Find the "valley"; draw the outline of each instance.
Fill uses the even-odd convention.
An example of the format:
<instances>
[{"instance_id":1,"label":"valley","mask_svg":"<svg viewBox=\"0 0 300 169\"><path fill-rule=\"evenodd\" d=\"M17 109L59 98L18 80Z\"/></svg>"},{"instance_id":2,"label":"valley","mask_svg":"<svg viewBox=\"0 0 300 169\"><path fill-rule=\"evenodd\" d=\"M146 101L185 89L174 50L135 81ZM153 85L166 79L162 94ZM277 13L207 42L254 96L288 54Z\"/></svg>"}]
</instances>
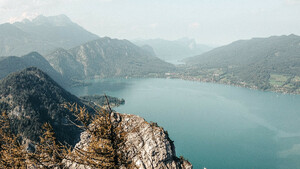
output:
<instances>
[{"instance_id":1,"label":"valley","mask_svg":"<svg viewBox=\"0 0 300 169\"><path fill-rule=\"evenodd\" d=\"M201 168L214 169L250 168L263 169L299 169L300 145L300 104L300 36L294 34L273 36L257 37L241 40L237 40L225 45L206 45L199 42L203 39L186 37L169 40L161 38L137 38L116 38L96 35L73 21L65 15L48 16L38 15L33 18L9 23L0 24L0 124L0 159L8 158L0 162L0 168L14 168L17 162L27 167L46 168L87 168L128 168L155 169L160 168L183 169ZM143 27L153 31L163 25L153 23L142 26L133 26L129 29L135 34ZM192 32L201 27L199 23L187 24L188 32ZM56 154L51 152L52 148L46 147L47 151L42 149L45 143L59 147ZM81 25L87 22L81 17L76 19ZM101 20L97 20L98 26L105 27ZM15 146L17 150L10 151L9 145ZM45 154L51 157L43 162ZM175 32L176 26L167 32ZM117 32L127 31L121 29ZM45 128L49 130L44 133Z\"/></svg>"}]
</instances>

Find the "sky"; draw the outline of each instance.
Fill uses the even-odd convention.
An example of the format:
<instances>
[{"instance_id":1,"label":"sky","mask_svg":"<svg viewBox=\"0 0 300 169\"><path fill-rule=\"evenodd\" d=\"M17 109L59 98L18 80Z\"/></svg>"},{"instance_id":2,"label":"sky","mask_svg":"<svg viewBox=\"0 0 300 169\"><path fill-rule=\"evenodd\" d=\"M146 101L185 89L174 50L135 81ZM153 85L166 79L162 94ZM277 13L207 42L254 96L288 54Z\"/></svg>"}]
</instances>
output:
<instances>
[{"instance_id":1,"label":"sky","mask_svg":"<svg viewBox=\"0 0 300 169\"><path fill-rule=\"evenodd\" d=\"M72 21L77 23L86 29L102 37L107 36L114 38L127 39L151 39L160 38L169 40L173 40L184 37L194 38L199 43L210 45L224 45L240 39L249 39L255 37L267 37L275 35L286 35L293 34L300 35L300 0L0 0L0 23L19 21L26 18L31 19L39 15L51 16L55 15L64 14L68 16Z\"/></svg>"}]
</instances>

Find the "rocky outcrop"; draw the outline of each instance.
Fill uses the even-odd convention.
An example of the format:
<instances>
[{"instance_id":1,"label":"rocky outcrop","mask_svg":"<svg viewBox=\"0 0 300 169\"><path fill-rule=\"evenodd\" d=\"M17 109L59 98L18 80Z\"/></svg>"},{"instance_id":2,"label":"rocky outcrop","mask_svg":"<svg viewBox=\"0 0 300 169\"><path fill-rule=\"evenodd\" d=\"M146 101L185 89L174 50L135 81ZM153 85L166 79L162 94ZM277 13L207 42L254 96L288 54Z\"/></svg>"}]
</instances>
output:
<instances>
[{"instance_id":1,"label":"rocky outcrop","mask_svg":"<svg viewBox=\"0 0 300 169\"><path fill-rule=\"evenodd\" d=\"M122 147L122 150L129 160L130 159L135 166L140 169L193 169L192 164L182 158L176 157L175 148L173 142L169 137L166 131L155 123L149 123L139 116L126 114L112 113L112 121L122 129L126 134L124 147ZM85 131L81 135L81 141L75 145L78 148L82 148L86 147L89 143L89 136ZM75 164L70 164L69 162L68 167L75 169L81 168L79 169L89 168L84 166Z\"/></svg>"},{"instance_id":2,"label":"rocky outcrop","mask_svg":"<svg viewBox=\"0 0 300 169\"><path fill-rule=\"evenodd\" d=\"M188 169L193 167L189 162L185 160L181 160L176 157L175 148L173 142L169 137L167 133L164 129L160 127L155 124L151 124L146 121L142 118L138 116L134 115L120 114L115 114L115 115L119 121L119 124L125 132L127 132L126 140L124 150L125 153L139 169L145 169L167 168L178 169Z\"/></svg>"},{"instance_id":3,"label":"rocky outcrop","mask_svg":"<svg viewBox=\"0 0 300 169\"><path fill-rule=\"evenodd\" d=\"M10 119L10 123L13 132L22 136L23 141L28 150L34 151L34 144L39 142L39 138L42 134L42 125L47 122L53 126L53 129L59 142L74 145L80 149L86 150L89 145L90 141L88 133L84 132L80 134L82 130L74 125L71 121L75 122L77 117L75 117L72 111L65 109L62 105L66 103L75 103L81 107L85 106L91 114L95 113L93 109L84 103L78 98L62 88L46 74L37 68L31 67L22 71L11 74L0 81L0 111L7 111ZM191 169L192 165L187 161L182 158L176 157L175 148L166 131L155 123L149 123L142 118L135 115L121 114L116 112L112 112L110 118L105 119L111 120L110 127L119 130L114 130L115 134L124 135L120 140L122 144L117 147L112 147L129 160L134 168L145 169ZM66 168L88 168L88 167L69 162L65 160Z\"/></svg>"}]
</instances>

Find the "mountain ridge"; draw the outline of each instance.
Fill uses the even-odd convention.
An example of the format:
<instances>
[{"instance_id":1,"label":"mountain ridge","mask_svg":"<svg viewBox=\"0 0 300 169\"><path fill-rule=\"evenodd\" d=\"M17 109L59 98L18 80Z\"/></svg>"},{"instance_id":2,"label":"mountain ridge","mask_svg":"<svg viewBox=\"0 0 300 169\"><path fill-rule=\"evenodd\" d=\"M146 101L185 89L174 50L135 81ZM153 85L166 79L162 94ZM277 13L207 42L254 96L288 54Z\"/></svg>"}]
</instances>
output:
<instances>
[{"instance_id":1,"label":"mountain ridge","mask_svg":"<svg viewBox=\"0 0 300 169\"><path fill-rule=\"evenodd\" d=\"M65 15L51 16L48 17L41 15L31 20L26 19L20 22L16 22L12 24L6 23L0 25L0 56L7 56L14 55L18 56L23 55L32 51L36 51L44 55L49 53L57 48L64 48L68 49L86 42L99 38L99 36L87 31L84 28L73 22Z\"/></svg>"},{"instance_id":2,"label":"mountain ridge","mask_svg":"<svg viewBox=\"0 0 300 169\"><path fill-rule=\"evenodd\" d=\"M167 63L156 57L152 53L137 46L126 40L112 39L108 37L99 38L99 39L88 42L81 45L68 50L60 49L46 56L46 58L53 67L59 72L69 77L82 79L91 78L120 77L133 76L137 76L141 77L150 74L162 74L176 68L171 64ZM64 64L68 60L69 65Z\"/></svg>"},{"instance_id":3,"label":"mountain ridge","mask_svg":"<svg viewBox=\"0 0 300 169\"><path fill-rule=\"evenodd\" d=\"M286 93L300 93L300 86L299 82L300 76L300 36L292 34L291 35L273 36L266 38L253 38L249 40L242 40L234 42L228 45L222 46L200 55L189 58L184 61L187 63L186 69L187 73L182 73L192 77L196 77L200 80L217 82L253 88L263 90L268 90Z\"/></svg>"},{"instance_id":4,"label":"mountain ridge","mask_svg":"<svg viewBox=\"0 0 300 169\"><path fill-rule=\"evenodd\" d=\"M47 72L56 82L65 87L71 85L72 81L66 78L64 78L55 70L52 67L48 62L43 56L36 52L32 52L20 57L15 56L1 57L0 58L0 79L4 78L5 77L9 74L15 72L20 71L28 67L30 67L34 66L39 68L45 72Z\"/></svg>"},{"instance_id":5,"label":"mountain ridge","mask_svg":"<svg viewBox=\"0 0 300 169\"><path fill-rule=\"evenodd\" d=\"M0 101L2 109L1 111L5 111L8 113L11 120L11 126L14 132L20 134L24 139L28 139L32 141L39 141L39 137L41 133L41 127L43 123L48 122L52 125L59 141L70 143L68 144L73 145L79 140L80 130L69 122L69 119L76 120L72 113L63 108L61 105L68 102L72 103L76 103L82 106L85 106L79 99L62 88L46 74L37 68L35 67L30 67L18 72L12 73L0 81ZM64 134L68 131L71 135L67 136Z\"/></svg>"}]
</instances>

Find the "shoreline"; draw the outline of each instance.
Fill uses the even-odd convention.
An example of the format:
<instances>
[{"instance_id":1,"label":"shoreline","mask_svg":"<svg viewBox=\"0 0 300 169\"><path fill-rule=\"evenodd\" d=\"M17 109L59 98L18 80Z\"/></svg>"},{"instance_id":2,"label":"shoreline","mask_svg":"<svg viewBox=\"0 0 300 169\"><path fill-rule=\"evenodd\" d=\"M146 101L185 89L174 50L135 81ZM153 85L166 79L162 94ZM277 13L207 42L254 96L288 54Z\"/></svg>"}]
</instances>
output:
<instances>
[{"instance_id":1,"label":"shoreline","mask_svg":"<svg viewBox=\"0 0 300 169\"><path fill-rule=\"evenodd\" d=\"M132 79L134 78L139 79L146 78L144 79L151 78L171 79L179 79L188 81L192 81L206 83L220 84L237 87L245 88L253 90L261 91L266 92L272 92L282 94L296 95L300 95L300 90L299 92L295 91L296 92L283 91L286 89L282 88L279 88L263 90L258 88L257 86L251 85L244 82L239 82L235 83L230 81L225 83L226 82L218 81L216 80L211 78L207 78L201 79L196 77L190 76L186 76L175 73L167 73L169 74L161 75L153 75L147 76L149 75L141 76L131 76L119 77L121 76L115 77L95 78L89 78L80 82L82 82L81 85L74 85L70 86L71 88L81 86L88 86L92 84L89 82L84 82L87 80L92 80L119 79ZM243 84L238 84L236 83L242 83Z\"/></svg>"}]
</instances>

